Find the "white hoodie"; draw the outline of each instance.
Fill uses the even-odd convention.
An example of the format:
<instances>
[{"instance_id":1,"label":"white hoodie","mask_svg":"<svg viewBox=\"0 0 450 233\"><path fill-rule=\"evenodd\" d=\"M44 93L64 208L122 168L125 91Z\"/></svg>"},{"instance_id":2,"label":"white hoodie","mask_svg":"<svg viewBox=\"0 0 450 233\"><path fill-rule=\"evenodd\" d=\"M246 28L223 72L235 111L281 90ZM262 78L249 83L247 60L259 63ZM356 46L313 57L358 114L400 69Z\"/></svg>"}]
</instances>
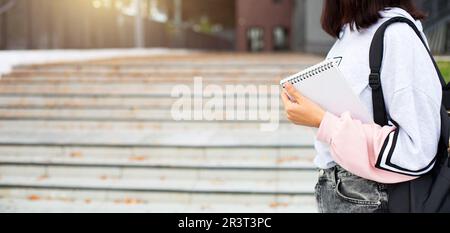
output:
<instances>
[{"instance_id":1,"label":"white hoodie","mask_svg":"<svg viewBox=\"0 0 450 233\"><path fill-rule=\"evenodd\" d=\"M399 125L381 128L376 125L363 125L360 121L352 120L350 115L337 116L327 113L325 118L319 130L315 146L318 153L315 159L315 164L320 168L327 169L338 163L351 172L362 177L384 183L394 183L414 179L410 176L420 176L431 169L432 161L436 155L440 132L440 112L442 93L440 82L432 62L423 44L411 27L404 23L397 23L388 27L385 36L385 48L381 74L381 81L389 119ZM372 98L372 91L368 84L368 78L370 73L369 62L369 50L374 34L381 24L393 17L402 16L414 21L411 15L401 8L390 8L380 12L383 18L368 29L356 30L351 30L349 25L344 26L341 35L326 58L342 58L339 68L343 73L348 83L366 106L373 115ZM416 26L422 31L422 24L416 20Z\"/></svg>"}]
</instances>

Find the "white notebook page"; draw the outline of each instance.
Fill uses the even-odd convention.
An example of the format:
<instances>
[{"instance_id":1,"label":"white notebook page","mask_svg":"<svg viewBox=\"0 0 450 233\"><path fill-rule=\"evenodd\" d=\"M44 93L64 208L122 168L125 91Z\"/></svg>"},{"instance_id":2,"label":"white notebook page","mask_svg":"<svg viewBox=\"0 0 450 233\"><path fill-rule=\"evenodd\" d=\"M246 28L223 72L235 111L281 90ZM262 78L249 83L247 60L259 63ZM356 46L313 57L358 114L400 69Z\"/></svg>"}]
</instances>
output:
<instances>
[{"instance_id":1,"label":"white notebook page","mask_svg":"<svg viewBox=\"0 0 450 233\"><path fill-rule=\"evenodd\" d=\"M285 79L280 82L281 85L288 82L293 83L294 87L303 95L321 106L325 110L338 116L347 111L351 113L353 119L361 120L364 123L373 123L373 117L369 114L367 109L355 94L345 80L344 76L339 70L335 61L331 60L327 60Z\"/></svg>"}]
</instances>

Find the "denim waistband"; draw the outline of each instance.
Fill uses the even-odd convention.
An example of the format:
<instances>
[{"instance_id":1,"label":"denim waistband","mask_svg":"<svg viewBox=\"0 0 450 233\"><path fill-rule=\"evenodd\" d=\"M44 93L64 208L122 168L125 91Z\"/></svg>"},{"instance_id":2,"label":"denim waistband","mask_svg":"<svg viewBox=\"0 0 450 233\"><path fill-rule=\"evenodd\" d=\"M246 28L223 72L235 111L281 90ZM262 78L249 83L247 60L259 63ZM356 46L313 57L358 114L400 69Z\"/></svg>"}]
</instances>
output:
<instances>
[{"instance_id":1,"label":"denim waistband","mask_svg":"<svg viewBox=\"0 0 450 233\"><path fill-rule=\"evenodd\" d=\"M335 184L336 184L338 180L344 177L357 177L359 176L355 175L338 165L328 169L321 169L319 170L320 174L320 178L325 179ZM377 183L379 188L381 189L385 189L387 188L387 184L383 184L373 181L369 181L368 179L369 182L373 182ZM362 178L360 179L365 179L363 178Z\"/></svg>"}]
</instances>

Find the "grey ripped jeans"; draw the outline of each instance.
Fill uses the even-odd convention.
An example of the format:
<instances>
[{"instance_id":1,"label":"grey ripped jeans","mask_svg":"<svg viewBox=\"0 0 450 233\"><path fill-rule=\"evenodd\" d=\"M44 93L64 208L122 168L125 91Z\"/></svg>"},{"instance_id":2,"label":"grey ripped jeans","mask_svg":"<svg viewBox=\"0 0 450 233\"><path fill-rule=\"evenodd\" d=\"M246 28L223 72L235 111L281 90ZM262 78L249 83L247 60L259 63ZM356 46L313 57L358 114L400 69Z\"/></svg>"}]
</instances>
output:
<instances>
[{"instance_id":1,"label":"grey ripped jeans","mask_svg":"<svg viewBox=\"0 0 450 233\"><path fill-rule=\"evenodd\" d=\"M388 198L387 193L386 186L372 181L367 180L352 174L339 166L337 166L332 168L320 171L318 182L315 188L315 195L319 210L322 213L379 213L388 212L387 205Z\"/></svg>"}]
</instances>

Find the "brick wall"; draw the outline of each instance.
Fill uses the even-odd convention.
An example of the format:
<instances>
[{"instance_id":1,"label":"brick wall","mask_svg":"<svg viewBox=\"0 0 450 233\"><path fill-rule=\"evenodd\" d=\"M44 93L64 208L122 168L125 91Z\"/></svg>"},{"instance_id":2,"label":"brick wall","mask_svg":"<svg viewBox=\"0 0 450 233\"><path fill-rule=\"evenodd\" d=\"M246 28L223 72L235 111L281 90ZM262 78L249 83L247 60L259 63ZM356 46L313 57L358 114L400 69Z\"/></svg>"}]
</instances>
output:
<instances>
[{"instance_id":1,"label":"brick wall","mask_svg":"<svg viewBox=\"0 0 450 233\"><path fill-rule=\"evenodd\" d=\"M282 26L288 30L288 34L291 35L292 19L294 4L293 0L236 0L236 37L236 46L238 51L248 51L247 30L252 27L261 27L264 31L264 51L273 51L273 29L278 26Z\"/></svg>"}]
</instances>

